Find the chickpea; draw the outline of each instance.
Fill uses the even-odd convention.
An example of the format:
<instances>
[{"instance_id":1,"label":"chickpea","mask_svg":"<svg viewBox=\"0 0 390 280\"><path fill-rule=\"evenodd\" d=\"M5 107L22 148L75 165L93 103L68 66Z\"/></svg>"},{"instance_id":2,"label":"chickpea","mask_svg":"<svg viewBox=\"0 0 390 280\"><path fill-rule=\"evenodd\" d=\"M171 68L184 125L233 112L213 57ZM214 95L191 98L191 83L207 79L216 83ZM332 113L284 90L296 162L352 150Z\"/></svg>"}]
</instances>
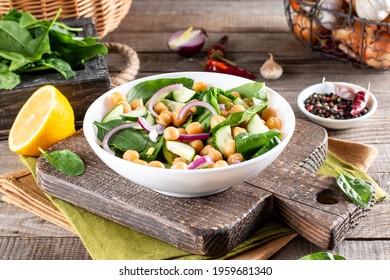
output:
<instances>
[{"instance_id":1,"label":"chickpea","mask_svg":"<svg viewBox=\"0 0 390 280\"><path fill-rule=\"evenodd\" d=\"M172 122L174 126L178 127L185 123L187 121L188 117L188 115L186 114L180 119L178 118L179 112L176 111L172 113Z\"/></svg>"},{"instance_id":2,"label":"chickpea","mask_svg":"<svg viewBox=\"0 0 390 280\"><path fill-rule=\"evenodd\" d=\"M230 94L239 98L241 98L241 97L240 93L235 91L236 92L230 92Z\"/></svg>"},{"instance_id":3,"label":"chickpea","mask_svg":"<svg viewBox=\"0 0 390 280\"><path fill-rule=\"evenodd\" d=\"M148 163L148 166L159 168L165 168L164 164L162 162L158 161L152 161Z\"/></svg>"},{"instance_id":4,"label":"chickpea","mask_svg":"<svg viewBox=\"0 0 390 280\"><path fill-rule=\"evenodd\" d=\"M232 106L228 112L229 112L229 114L235 113L237 112L241 112L245 111L245 107L244 106L240 104L235 104L237 105Z\"/></svg>"},{"instance_id":5,"label":"chickpea","mask_svg":"<svg viewBox=\"0 0 390 280\"><path fill-rule=\"evenodd\" d=\"M133 150L127 150L123 155L123 159L129 161L134 161L139 159L139 153L137 151Z\"/></svg>"},{"instance_id":6,"label":"chickpea","mask_svg":"<svg viewBox=\"0 0 390 280\"><path fill-rule=\"evenodd\" d=\"M263 120L264 119L266 121L271 117L277 117L277 113L275 109L273 107L269 107L269 106L262 112L261 116Z\"/></svg>"},{"instance_id":7,"label":"chickpea","mask_svg":"<svg viewBox=\"0 0 390 280\"><path fill-rule=\"evenodd\" d=\"M172 164L176 164L181 162L184 163L188 164L188 162L185 158L181 157L176 157L178 158L175 158Z\"/></svg>"},{"instance_id":8,"label":"chickpea","mask_svg":"<svg viewBox=\"0 0 390 280\"><path fill-rule=\"evenodd\" d=\"M246 132L248 131L244 128L240 127L236 126L238 127L234 127L233 130L233 138L234 138L238 135L242 133Z\"/></svg>"},{"instance_id":9,"label":"chickpea","mask_svg":"<svg viewBox=\"0 0 390 280\"><path fill-rule=\"evenodd\" d=\"M117 105L120 101L125 100L125 99L124 95L119 92L113 92L110 97L111 102L115 105Z\"/></svg>"},{"instance_id":10,"label":"chickpea","mask_svg":"<svg viewBox=\"0 0 390 280\"><path fill-rule=\"evenodd\" d=\"M244 160L243 156L239 153L236 153L232 154L228 157L227 162L230 165L238 163L245 161Z\"/></svg>"},{"instance_id":11,"label":"chickpea","mask_svg":"<svg viewBox=\"0 0 390 280\"><path fill-rule=\"evenodd\" d=\"M186 163L182 162L178 162L178 163L172 165L171 168L172 169L188 169L188 165Z\"/></svg>"},{"instance_id":12,"label":"chickpea","mask_svg":"<svg viewBox=\"0 0 390 280\"><path fill-rule=\"evenodd\" d=\"M236 149L235 142L232 138L225 146L224 149L224 156L228 158L231 155L235 153L236 153Z\"/></svg>"},{"instance_id":13,"label":"chickpea","mask_svg":"<svg viewBox=\"0 0 390 280\"><path fill-rule=\"evenodd\" d=\"M207 155L210 149L214 149L215 148L211 145L209 144L207 145L201 150L199 154L202 156Z\"/></svg>"},{"instance_id":14,"label":"chickpea","mask_svg":"<svg viewBox=\"0 0 390 280\"><path fill-rule=\"evenodd\" d=\"M195 140L188 143L188 144L194 148L196 152L196 154L199 154L200 152L204 147L204 145L202 141L200 140Z\"/></svg>"},{"instance_id":15,"label":"chickpea","mask_svg":"<svg viewBox=\"0 0 390 280\"><path fill-rule=\"evenodd\" d=\"M168 126L164 131L164 136L165 140L172 141L177 140L179 138L180 134L179 130L176 127L172 126Z\"/></svg>"},{"instance_id":16,"label":"chickpea","mask_svg":"<svg viewBox=\"0 0 390 280\"><path fill-rule=\"evenodd\" d=\"M213 167L216 168L221 167L228 166L228 163L224 160L220 160L216 162L215 162Z\"/></svg>"},{"instance_id":17,"label":"chickpea","mask_svg":"<svg viewBox=\"0 0 390 280\"><path fill-rule=\"evenodd\" d=\"M203 132L203 128L201 124L198 122L191 122L193 123L189 123L186 127L186 132L189 134L196 134L201 133Z\"/></svg>"},{"instance_id":18,"label":"chickpea","mask_svg":"<svg viewBox=\"0 0 390 280\"><path fill-rule=\"evenodd\" d=\"M155 104L153 108L155 112L159 115L160 114L164 111L168 111L168 109L165 104L161 103L163 102L159 102Z\"/></svg>"},{"instance_id":19,"label":"chickpea","mask_svg":"<svg viewBox=\"0 0 390 280\"><path fill-rule=\"evenodd\" d=\"M122 100L117 103L119 104L123 104L124 107L123 108L124 113L127 113L131 111L131 106L124 100Z\"/></svg>"},{"instance_id":20,"label":"chickpea","mask_svg":"<svg viewBox=\"0 0 390 280\"><path fill-rule=\"evenodd\" d=\"M140 108L144 106L143 101L142 99L134 99L136 100L132 100L130 103L131 109L134 110Z\"/></svg>"},{"instance_id":21,"label":"chickpea","mask_svg":"<svg viewBox=\"0 0 390 280\"><path fill-rule=\"evenodd\" d=\"M186 130L184 129L186 128L179 127L178 129L180 134L187 134Z\"/></svg>"},{"instance_id":22,"label":"chickpea","mask_svg":"<svg viewBox=\"0 0 390 280\"><path fill-rule=\"evenodd\" d=\"M137 159L132 162L142 165L146 166L149 164L145 161L140 159Z\"/></svg>"},{"instance_id":23,"label":"chickpea","mask_svg":"<svg viewBox=\"0 0 390 280\"><path fill-rule=\"evenodd\" d=\"M198 82L194 84L193 89L194 91L199 92L203 90L206 90L208 87L206 83L202 82Z\"/></svg>"},{"instance_id":24,"label":"chickpea","mask_svg":"<svg viewBox=\"0 0 390 280\"><path fill-rule=\"evenodd\" d=\"M211 117L210 122L210 127L213 128L217 125L225 120L226 119L222 116L218 115Z\"/></svg>"},{"instance_id":25,"label":"chickpea","mask_svg":"<svg viewBox=\"0 0 390 280\"><path fill-rule=\"evenodd\" d=\"M228 111L220 111L220 116L225 117L223 118L227 118L229 115Z\"/></svg>"},{"instance_id":26,"label":"chickpea","mask_svg":"<svg viewBox=\"0 0 390 280\"><path fill-rule=\"evenodd\" d=\"M159 124L166 126L169 126L171 124L172 120L172 113L169 111L164 111L156 117L156 123Z\"/></svg>"},{"instance_id":27,"label":"chickpea","mask_svg":"<svg viewBox=\"0 0 390 280\"><path fill-rule=\"evenodd\" d=\"M220 152L214 148L212 149L210 149L207 155L211 157L212 158L214 162L216 162L223 159L221 152Z\"/></svg>"},{"instance_id":28,"label":"chickpea","mask_svg":"<svg viewBox=\"0 0 390 280\"><path fill-rule=\"evenodd\" d=\"M266 122L266 126L270 129L275 129L280 130L282 126L281 120L278 118L274 117L270 117Z\"/></svg>"},{"instance_id":29,"label":"chickpea","mask_svg":"<svg viewBox=\"0 0 390 280\"><path fill-rule=\"evenodd\" d=\"M244 98L243 100L248 106L252 107L254 104L251 98Z\"/></svg>"}]
</instances>

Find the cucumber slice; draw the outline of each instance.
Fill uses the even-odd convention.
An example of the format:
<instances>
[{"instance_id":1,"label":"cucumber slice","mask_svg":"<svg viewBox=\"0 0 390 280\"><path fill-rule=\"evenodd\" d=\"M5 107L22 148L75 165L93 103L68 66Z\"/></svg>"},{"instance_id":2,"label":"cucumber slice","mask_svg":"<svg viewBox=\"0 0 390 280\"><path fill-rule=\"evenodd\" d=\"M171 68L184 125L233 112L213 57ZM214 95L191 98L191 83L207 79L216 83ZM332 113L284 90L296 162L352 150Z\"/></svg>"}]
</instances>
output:
<instances>
[{"instance_id":1,"label":"cucumber slice","mask_svg":"<svg viewBox=\"0 0 390 280\"><path fill-rule=\"evenodd\" d=\"M179 156L173 153L167 149L165 143L162 148L164 157L165 159L168 164L172 165L175 158L179 157Z\"/></svg>"},{"instance_id":2,"label":"cucumber slice","mask_svg":"<svg viewBox=\"0 0 390 280\"><path fill-rule=\"evenodd\" d=\"M264 133L270 130L264 123L262 119L260 118L258 114L255 114L248 122L247 127L247 131L252 134Z\"/></svg>"},{"instance_id":3,"label":"cucumber slice","mask_svg":"<svg viewBox=\"0 0 390 280\"><path fill-rule=\"evenodd\" d=\"M179 156L184 158L188 161L191 162L196 154L196 153L195 149L191 146L185 143L176 141L166 141L165 146L167 150Z\"/></svg>"},{"instance_id":4,"label":"cucumber slice","mask_svg":"<svg viewBox=\"0 0 390 280\"><path fill-rule=\"evenodd\" d=\"M155 125L156 123L155 119L152 114L148 112L148 113L145 119L146 120L146 124L147 123L150 125Z\"/></svg>"},{"instance_id":5,"label":"cucumber slice","mask_svg":"<svg viewBox=\"0 0 390 280\"><path fill-rule=\"evenodd\" d=\"M231 129L230 125L225 125L218 129L213 135L213 142L216 149L220 151L225 158L229 157L228 156L225 149L228 146L229 142L233 140Z\"/></svg>"},{"instance_id":6,"label":"cucumber slice","mask_svg":"<svg viewBox=\"0 0 390 280\"><path fill-rule=\"evenodd\" d=\"M103 123L116 119L121 119L120 114L123 114L124 109L124 105L121 103L117 105L112 109L103 117L102 122Z\"/></svg>"},{"instance_id":7,"label":"cucumber slice","mask_svg":"<svg viewBox=\"0 0 390 280\"><path fill-rule=\"evenodd\" d=\"M128 113L124 113L120 114L120 118L123 120L128 121L137 121L138 119L138 117L145 117L148 115L148 111L146 107L144 106L140 108L129 112Z\"/></svg>"},{"instance_id":8,"label":"cucumber slice","mask_svg":"<svg viewBox=\"0 0 390 280\"><path fill-rule=\"evenodd\" d=\"M167 106L168 110L172 112L175 112L177 107L181 106L181 107L185 105L185 103L178 102L166 99L161 100L162 103L166 106Z\"/></svg>"},{"instance_id":9,"label":"cucumber slice","mask_svg":"<svg viewBox=\"0 0 390 280\"><path fill-rule=\"evenodd\" d=\"M178 91L174 91L173 94L173 100L177 102L186 103L192 99L196 93L194 90L189 89L185 87L183 87L183 89Z\"/></svg>"},{"instance_id":10,"label":"cucumber slice","mask_svg":"<svg viewBox=\"0 0 390 280\"><path fill-rule=\"evenodd\" d=\"M249 105L242 100L242 99L238 97L232 102L237 105L241 105L244 106L245 109L248 109L249 107Z\"/></svg>"},{"instance_id":11,"label":"cucumber slice","mask_svg":"<svg viewBox=\"0 0 390 280\"><path fill-rule=\"evenodd\" d=\"M217 100L218 98L218 103L225 104L226 107L230 107L234 106L234 102L233 104L232 100L225 96L221 94L218 94Z\"/></svg>"}]
</instances>

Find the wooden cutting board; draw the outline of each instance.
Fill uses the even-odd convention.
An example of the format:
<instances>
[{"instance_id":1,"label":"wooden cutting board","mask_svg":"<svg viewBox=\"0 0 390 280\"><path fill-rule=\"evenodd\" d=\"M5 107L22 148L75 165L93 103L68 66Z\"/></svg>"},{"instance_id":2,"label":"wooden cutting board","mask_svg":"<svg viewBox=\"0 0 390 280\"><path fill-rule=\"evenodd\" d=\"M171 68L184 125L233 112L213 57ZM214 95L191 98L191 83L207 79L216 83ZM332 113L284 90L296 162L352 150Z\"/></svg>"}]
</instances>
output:
<instances>
[{"instance_id":1,"label":"wooden cutting board","mask_svg":"<svg viewBox=\"0 0 390 280\"><path fill-rule=\"evenodd\" d=\"M336 245L356 226L367 210L357 206L346 198L338 188L333 177L321 176L314 173L324 162L327 151L327 133L324 128L303 120L297 120L296 130L290 142L283 153L265 170L244 182L218 194L201 198L179 198L166 196L122 178L105 165L91 150L81 131L53 147L52 150L61 149L69 149L77 153L85 161L86 171L84 175L77 177L69 177L56 170L42 157L38 160L37 173L40 185L47 193L109 219L188 251L196 254L215 255L224 254L245 240L267 219L273 214L304 237L323 249L331 249Z\"/></svg>"}]
</instances>

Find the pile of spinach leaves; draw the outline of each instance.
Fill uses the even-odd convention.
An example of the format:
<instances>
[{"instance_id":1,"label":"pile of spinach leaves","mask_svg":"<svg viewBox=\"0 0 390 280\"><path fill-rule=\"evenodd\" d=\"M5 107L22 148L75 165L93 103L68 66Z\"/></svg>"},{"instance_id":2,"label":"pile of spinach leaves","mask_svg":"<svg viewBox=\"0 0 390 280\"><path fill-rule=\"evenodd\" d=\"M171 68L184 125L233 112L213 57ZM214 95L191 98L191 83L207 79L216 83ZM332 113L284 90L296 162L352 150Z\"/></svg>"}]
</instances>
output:
<instances>
[{"instance_id":1,"label":"pile of spinach leaves","mask_svg":"<svg viewBox=\"0 0 390 280\"><path fill-rule=\"evenodd\" d=\"M75 31L82 31L78 28L73 28L57 21L62 9L60 9L51 21L43 20L38 20L30 13L12 9L0 19L0 89L12 89L18 85L21 81L20 74L29 72L53 69L59 72L67 79L74 77L76 74L74 69L83 65L85 61L89 60L98 54L104 55L108 53L107 48L90 36L84 37L78 37Z\"/></svg>"}]
</instances>

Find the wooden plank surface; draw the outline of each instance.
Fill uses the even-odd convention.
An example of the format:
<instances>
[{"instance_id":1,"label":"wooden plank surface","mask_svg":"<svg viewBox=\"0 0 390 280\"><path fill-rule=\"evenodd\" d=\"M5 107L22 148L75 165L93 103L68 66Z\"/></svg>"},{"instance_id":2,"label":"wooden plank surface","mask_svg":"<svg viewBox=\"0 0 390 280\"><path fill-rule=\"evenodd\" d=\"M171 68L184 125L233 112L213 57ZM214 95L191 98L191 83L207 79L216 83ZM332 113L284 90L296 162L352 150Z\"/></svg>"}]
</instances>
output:
<instances>
[{"instance_id":1,"label":"wooden plank surface","mask_svg":"<svg viewBox=\"0 0 390 280\"><path fill-rule=\"evenodd\" d=\"M141 61L140 77L171 71L199 70L198 65L170 52L166 45L166 39L171 32L185 28L192 24L206 29L209 35L202 52L194 57L200 60L206 60L205 52L212 43L226 33L231 38L227 54L238 63L256 73L258 81L264 81L257 72L259 67L264 61L268 52L273 52L277 60L284 68L284 75L277 81L266 81L268 85L282 94L290 102L297 118L303 118L296 105L296 98L299 92L308 85L321 81L324 76L329 80L356 83L364 87L370 82L372 91L378 99L379 107L374 116L357 128L340 131L328 130L328 136L370 144L378 149L379 153L368 172L380 185L390 192L390 124L389 120L390 100L390 71L375 71L356 68L344 63L328 59L303 47L288 31L284 13L282 0L254 0L250 1L220 0L167 0L163 1L145 0L133 1L132 8L117 30L106 36L104 40L126 44L137 51ZM2 214L0 220L0 257L7 247L6 258L11 259L20 256L30 259L38 259L45 255L33 252L35 244L43 249L47 238L57 238L63 244L62 251L57 251L55 256L46 246L45 258L70 258L81 259L85 254L78 246L72 245L77 238L63 235L65 231L55 226L49 226L39 217L40 223L23 223L26 211L0 201L0 210ZM351 259L390 259L390 215L389 200L377 204L371 212L351 234L334 251L344 255ZM320 250L304 239L296 239L274 256L273 259L296 259L308 253ZM8 151L7 141L0 141L0 173L4 173L22 168L17 156ZM111 72L119 71L124 60L111 55L106 59ZM187 15L178 18L174 12L176 9ZM269 17L258 16L262 14L273 15L271 21ZM243 3L238 8L232 2ZM14 244L12 251L8 244ZM189 8L195 6L196 12ZM53 233L53 227L59 230Z\"/></svg>"}]
</instances>

